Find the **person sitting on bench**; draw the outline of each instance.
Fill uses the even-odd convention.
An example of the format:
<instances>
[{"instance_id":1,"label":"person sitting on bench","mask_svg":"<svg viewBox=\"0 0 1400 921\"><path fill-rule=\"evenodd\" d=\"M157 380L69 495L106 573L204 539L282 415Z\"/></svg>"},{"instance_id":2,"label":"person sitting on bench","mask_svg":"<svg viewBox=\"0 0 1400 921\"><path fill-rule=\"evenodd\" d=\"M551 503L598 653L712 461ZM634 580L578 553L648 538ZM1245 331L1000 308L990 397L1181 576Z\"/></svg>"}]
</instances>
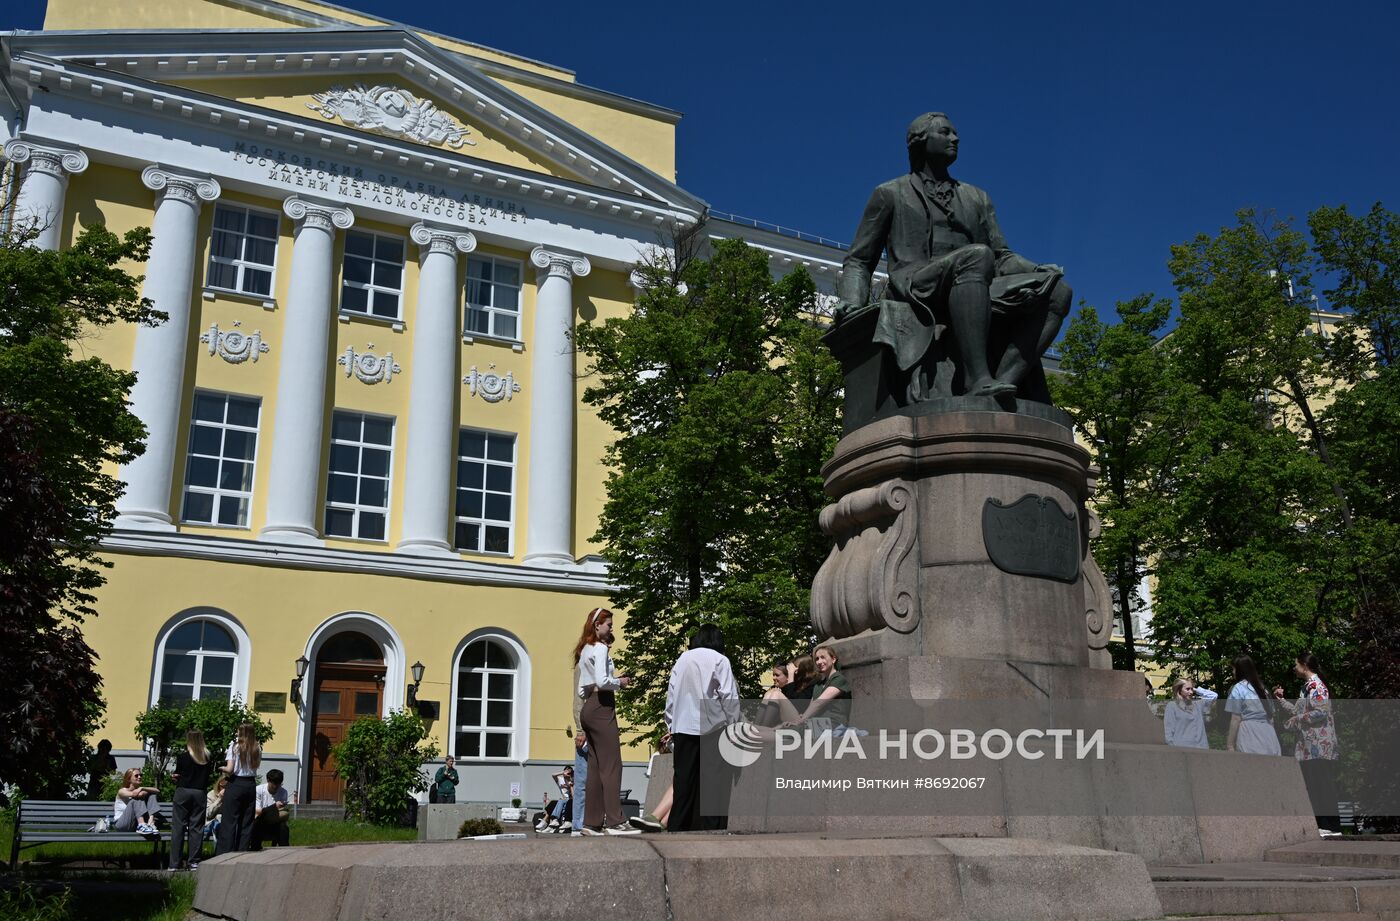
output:
<instances>
[{"instance_id":1,"label":"person sitting on bench","mask_svg":"<svg viewBox=\"0 0 1400 921\"><path fill-rule=\"evenodd\" d=\"M134 832L144 835L154 835L159 833L154 823L159 812L158 791L155 787L141 786L142 772L138 767L126 771L114 802L114 813L111 827L113 831Z\"/></svg>"}]
</instances>

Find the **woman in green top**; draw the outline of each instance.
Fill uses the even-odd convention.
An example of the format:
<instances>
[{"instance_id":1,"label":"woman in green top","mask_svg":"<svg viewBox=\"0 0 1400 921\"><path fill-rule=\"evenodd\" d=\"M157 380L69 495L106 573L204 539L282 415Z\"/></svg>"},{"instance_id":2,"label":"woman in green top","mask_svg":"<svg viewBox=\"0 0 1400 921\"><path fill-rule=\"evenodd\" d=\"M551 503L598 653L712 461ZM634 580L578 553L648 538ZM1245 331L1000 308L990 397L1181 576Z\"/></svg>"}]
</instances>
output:
<instances>
[{"instance_id":1,"label":"woman in green top","mask_svg":"<svg viewBox=\"0 0 1400 921\"><path fill-rule=\"evenodd\" d=\"M444 804L455 804L455 792L459 779L458 773L455 769L453 756L448 755L445 760L445 765L437 770L435 777L435 784L437 796L436 802Z\"/></svg>"},{"instance_id":2,"label":"woman in green top","mask_svg":"<svg viewBox=\"0 0 1400 921\"><path fill-rule=\"evenodd\" d=\"M817 680L811 685L811 701L801 715L795 720L788 721L785 726L808 726L816 732L849 725L851 694L849 683L837 669L837 660L834 651L828 646L819 646L813 655L817 671Z\"/></svg>"}]
</instances>

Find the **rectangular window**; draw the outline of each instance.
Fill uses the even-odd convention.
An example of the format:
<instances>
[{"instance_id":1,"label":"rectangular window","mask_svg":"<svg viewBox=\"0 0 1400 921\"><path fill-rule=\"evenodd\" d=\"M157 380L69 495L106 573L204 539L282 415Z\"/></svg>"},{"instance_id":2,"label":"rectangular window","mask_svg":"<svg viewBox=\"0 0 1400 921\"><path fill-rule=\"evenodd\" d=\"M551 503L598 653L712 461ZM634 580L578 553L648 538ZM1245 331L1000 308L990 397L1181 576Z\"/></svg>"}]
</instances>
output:
<instances>
[{"instance_id":1,"label":"rectangular window","mask_svg":"<svg viewBox=\"0 0 1400 921\"><path fill-rule=\"evenodd\" d=\"M394 419L338 410L333 415L331 445L324 530L327 535L381 541L386 540Z\"/></svg>"},{"instance_id":2,"label":"rectangular window","mask_svg":"<svg viewBox=\"0 0 1400 921\"><path fill-rule=\"evenodd\" d=\"M515 434L495 433L463 428L459 434L459 442L455 513L455 543L457 548L464 551L511 554L516 440Z\"/></svg>"},{"instance_id":3,"label":"rectangular window","mask_svg":"<svg viewBox=\"0 0 1400 921\"><path fill-rule=\"evenodd\" d=\"M247 527L253 483L260 401L256 398L196 391L189 436L182 516L184 522Z\"/></svg>"},{"instance_id":4,"label":"rectangular window","mask_svg":"<svg viewBox=\"0 0 1400 921\"><path fill-rule=\"evenodd\" d=\"M278 238L279 218L276 214L237 205L220 203L215 211L206 284L211 287L262 297L271 297L273 273Z\"/></svg>"},{"instance_id":5,"label":"rectangular window","mask_svg":"<svg viewBox=\"0 0 1400 921\"><path fill-rule=\"evenodd\" d=\"M405 244L401 238L352 230L346 234L340 311L397 320L400 316Z\"/></svg>"},{"instance_id":6,"label":"rectangular window","mask_svg":"<svg viewBox=\"0 0 1400 921\"><path fill-rule=\"evenodd\" d=\"M467 269L465 333L512 340L519 340L521 271L521 264L517 261L481 256L468 257Z\"/></svg>"}]
</instances>

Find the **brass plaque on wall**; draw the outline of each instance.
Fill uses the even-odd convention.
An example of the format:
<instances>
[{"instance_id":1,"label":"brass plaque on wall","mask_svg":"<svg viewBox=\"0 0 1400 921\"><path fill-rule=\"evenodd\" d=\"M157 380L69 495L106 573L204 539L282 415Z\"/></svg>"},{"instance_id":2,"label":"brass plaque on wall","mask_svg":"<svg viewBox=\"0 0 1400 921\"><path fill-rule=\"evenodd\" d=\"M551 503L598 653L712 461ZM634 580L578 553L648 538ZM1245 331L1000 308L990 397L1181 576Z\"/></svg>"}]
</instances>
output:
<instances>
[{"instance_id":1,"label":"brass plaque on wall","mask_svg":"<svg viewBox=\"0 0 1400 921\"><path fill-rule=\"evenodd\" d=\"M282 713L286 711L288 696L286 692L272 692L258 691L253 694L253 711L261 713Z\"/></svg>"}]
</instances>

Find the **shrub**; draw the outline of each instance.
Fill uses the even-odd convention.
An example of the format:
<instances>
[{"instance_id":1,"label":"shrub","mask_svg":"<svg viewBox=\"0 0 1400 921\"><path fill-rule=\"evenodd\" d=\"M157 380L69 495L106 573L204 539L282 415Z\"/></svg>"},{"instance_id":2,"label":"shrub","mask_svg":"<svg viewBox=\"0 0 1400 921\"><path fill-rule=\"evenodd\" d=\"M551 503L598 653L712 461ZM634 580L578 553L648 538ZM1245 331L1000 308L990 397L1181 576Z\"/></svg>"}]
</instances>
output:
<instances>
[{"instance_id":1,"label":"shrub","mask_svg":"<svg viewBox=\"0 0 1400 921\"><path fill-rule=\"evenodd\" d=\"M338 775L346 781L345 803L348 816L383 825L397 824L410 806L414 793L427 789L429 778L422 768L423 763L436 757L439 751L434 743L423 744L428 734L424 722L412 712L398 710L383 718L365 717L350 725L342 742L333 748Z\"/></svg>"},{"instance_id":2,"label":"shrub","mask_svg":"<svg viewBox=\"0 0 1400 921\"><path fill-rule=\"evenodd\" d=\"M473 837L485 835L498 835L504 833L504 828L498 820L493 818L473 818L463 822L458 831L457 838Z\"/></svg>"},{"instance_id":3,"label":"shrub","mask_svg":"<svg viewBox=\"0 0 1400 921\"><path fill-rule=\"evenodd\" d=\"M199 729L213 758L218 762L236 735L238 726L244 722L253 723L258 740L265 745L274 735L272 727L248 707L235 695L230 701L210 698L176 704L160 703L138 715L134 729L138 737L147 740L148 758L143 777L145 785L157 787L161 792L162 799L168 801L174 788L169 776L176 755L184 748L185 734L191 729Z\"/></svg>"}]
</instances>

